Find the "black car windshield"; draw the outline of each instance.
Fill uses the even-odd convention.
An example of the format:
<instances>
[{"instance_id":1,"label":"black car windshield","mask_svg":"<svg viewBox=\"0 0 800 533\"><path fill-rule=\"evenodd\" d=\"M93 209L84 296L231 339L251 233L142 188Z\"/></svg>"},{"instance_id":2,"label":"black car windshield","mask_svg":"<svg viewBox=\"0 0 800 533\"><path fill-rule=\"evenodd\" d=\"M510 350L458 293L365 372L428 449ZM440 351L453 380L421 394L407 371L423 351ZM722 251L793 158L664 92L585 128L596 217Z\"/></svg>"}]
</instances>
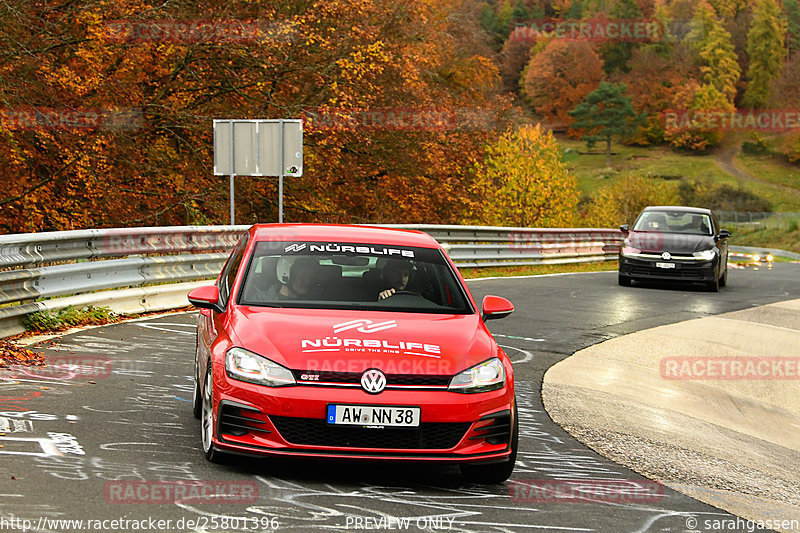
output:
<instances>
[{"instance_id":1,"label":"black car windshield","mask_svg":"<svg viewBox=\"0 0 800 533\"><path fill-rule=\"evenodd\" d=\"M247 272L237 300L240 305L279 307L380 310L390 311L461 314L474 313L472 307L459 280L439 249L434 249L370 244L311 242L281 242L266 241L257 243L249 262L245 264Z\"/></svg>"},{"instance_id":2,"label":"black car windshield","mask_svg":"<svg viewBox=\"0 0 800 533\"><path fill-rule=\"evenodd\" d=\"M708 236L712 235L712 226L710 217L708 214L679 211L644 211L636 221L633 228L634 231L645 231L702 235Z\"/></svg>"}]
</instances>

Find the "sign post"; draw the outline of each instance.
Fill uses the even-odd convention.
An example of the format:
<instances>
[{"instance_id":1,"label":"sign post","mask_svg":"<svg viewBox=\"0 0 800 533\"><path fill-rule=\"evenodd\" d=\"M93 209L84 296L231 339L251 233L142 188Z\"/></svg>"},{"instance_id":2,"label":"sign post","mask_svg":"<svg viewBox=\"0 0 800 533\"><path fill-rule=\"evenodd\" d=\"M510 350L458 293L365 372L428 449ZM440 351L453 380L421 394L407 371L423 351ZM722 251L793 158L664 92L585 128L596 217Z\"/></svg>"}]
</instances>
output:
<instances>
[{"instance_id":1,"label":"sign post","mask_svg":"<svg viewBox=\"0 0 800 533\"><path fill-rule=\"evenodd\" d=\"M234 184L235 176L278 176L278 222L283 223L283 182L285 176L302 176L303 148L302 119L220 119L213 121L214 133L214 175L228 175L230 180L231 224L235 224L234 205Z\"/></svg>"}]
</instances>

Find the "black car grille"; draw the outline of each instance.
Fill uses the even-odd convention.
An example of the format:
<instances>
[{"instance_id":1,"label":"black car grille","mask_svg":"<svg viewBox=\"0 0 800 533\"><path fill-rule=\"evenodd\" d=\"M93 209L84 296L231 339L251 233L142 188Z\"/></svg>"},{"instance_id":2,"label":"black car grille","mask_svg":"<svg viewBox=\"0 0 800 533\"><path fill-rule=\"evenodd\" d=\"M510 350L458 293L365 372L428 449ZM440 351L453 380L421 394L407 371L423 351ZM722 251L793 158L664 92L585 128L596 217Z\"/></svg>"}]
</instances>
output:
<instances>
[{"instance_id":1,"label":"black car grille","mask_svg":"<svg viewBox=\"0 0 800 533\"><path fill-rule=\"evenodd\" d=\"M509 410L497 413L483 417L480 421L489 422L491 423L479 426L473 429L469 438L471 440L483 439L492 444L507 444L510 442L511 428L511 418Z\"/></svg>"},{"instance_id":2,"label":"black car grille","mask_svg":"<svg viewBox=\"0 0 800 533\"><path fill-rule=\"evenodd\" d=\"M219 432L223 435L238 436L242 436L250 432L270 433L271 432L263 427L266 423L265 416L259 411L232 404L225 402L221 402L219 413Z\"/></svg>"},{"instance_id":3,"label":"black car grille","mask_svg":"<svg viewBox=\"0 0 800 533\"><path fill-rule=\"evenodd\" d=\"M294 377L298 382L305 383L312 383L316 382L359 385L361 380L362 372L339 372L304 370L293 370ZM387 383L387 387L396 386L440 386L445 387L449 385L452 376L438 375L389 374L386 374ZM314 376L314 380L308 380L308 376Z\"/></svg>"},{"instance_id":4,"label":"black car grille","mask_svg":"<svg viewBox=\"0 0 800 533\"><path fill-rule=\"evenodd\" d=\"M337 426L329 424L323 419L315 419L277 416L269 416L278 431L286 441L297 445L324 446L348 448L403 449L450 449L457 445L464 436L471 423L422 423L417 428L368 428L357 426Z\"/></svg>"},{"instance_id":5,"label":"black car grille","mask_svg":"<svg viewBox=\"0 0 800 533\"><path fill-rule=\"evenodd\" d=\"M696 268L686 268L681 266L681 267L671 269L657 268L653 267L635 266L631 269L630 276L639 276L648 277L652 276L665 277L671 277L685 279L702 279L708 271L708 269L701 270Z\"/></svg>"}]
</instances>

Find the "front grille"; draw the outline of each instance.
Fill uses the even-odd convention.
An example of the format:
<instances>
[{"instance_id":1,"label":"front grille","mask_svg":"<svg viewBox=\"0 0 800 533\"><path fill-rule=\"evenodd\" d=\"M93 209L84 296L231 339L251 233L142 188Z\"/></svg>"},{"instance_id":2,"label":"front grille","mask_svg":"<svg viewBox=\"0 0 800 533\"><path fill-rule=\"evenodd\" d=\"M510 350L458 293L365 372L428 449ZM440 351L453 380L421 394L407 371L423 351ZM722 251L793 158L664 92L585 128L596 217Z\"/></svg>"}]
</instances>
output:
<instances>
[{"instance_id":1,"label":"front grille","mask_svg":"<svg viewBox=\"0 0 800 533\"><path fill-rule=\"evenodd\" d=\"M243 436L250 432L270 433L271 432L263 427L266 422L264 415L257 410L231 404L223 401L220 406L219 415L219 429L221 434L233 436Z\"/></svg>"},{"instance_id":2,"label":"front grille","mask_svg":"<svg viewBox=\"0 0 800 533\"><path fill-rule=\"evenodd\" d=\"M269 416L278 431L286 441L296 445L325 446L348 448L403 449L450 449L458 444L469 427L471 423L422 423L417 428L368 428L357 426L337 426L329 424L323 419L315 419L277 416Z\"/></svg>"},{"instance_id":3,"label":"front grille","mask_svg":"<svg viewBox=\"0 0 800 533\"><path fill-rule=\"evenodd\" d=\"M631 269L631 276L651 276L670 277L686 279L700 279L704 277L704 271L699 269L685 268L680 267L672 269L654 268L636 266Z\"/></svg>"},{"instance_id":4,"label":"front grille","mask_svg":"<svg viewBox=\"0 0 800 533\"><path fill-rule=\"evenodd\" d=\"M483 439L492 444L508 444L510 440L511 430L511 418L509 410L486 416L481 419L482 422L488 422L473 429L469 438L471 440Z\"/></svg>"},{"instance_id":5,"label":"front grille","mask_svg":"<svg viewBox=\"0 0 800 533\"><path fill-rule=\"evenodd\" d=\"M294 378L301 383L316 383L314 382L345 384L360 385L362 372L337 372L305 370L293 370ZM452 376L434 375L390 374L386 374L387 382L387 387L396 386L448 386ZM312 380L307 379L310 374L316 378Z\"/></svg>"}]
</instances>

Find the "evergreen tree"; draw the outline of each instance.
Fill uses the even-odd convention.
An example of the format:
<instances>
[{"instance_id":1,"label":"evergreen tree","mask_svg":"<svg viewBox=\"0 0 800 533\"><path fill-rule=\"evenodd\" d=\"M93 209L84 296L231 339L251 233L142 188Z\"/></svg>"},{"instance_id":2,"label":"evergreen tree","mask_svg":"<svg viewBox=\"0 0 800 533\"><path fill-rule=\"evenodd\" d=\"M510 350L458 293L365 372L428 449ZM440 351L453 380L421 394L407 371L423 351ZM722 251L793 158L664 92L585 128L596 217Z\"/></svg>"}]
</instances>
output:
<instances>
[{"instance_id":1,"label":"evergreen tree","mask_svg":"<svg viewBox=\"0 0 800 533\"><path fill-rule=\"evenodd\" d=\"M747 76L748 85L742 102L745 107L755 108L767 105L770 83L780 75L782 70L784 54L784 28L783 23L780 19L780 7L775 0L758 0L754 10L754 20L748 33L747 50L750 60Z\"/></svg>"},{"instance_id":2,"label":"evergreen tree","mask_svg":"<svg viewBox=\"0 0 800 533\"><path fill-rule=\"evenodd\" d=\"M628 62L637 44L632 42L616 42L603 45L600 50L601 55L604 61L604 71L608 74L618 71L625 72L629 72ZM637 4L632 0L618 0L611 12L613 18L619 20L628 20L641 18L642 14Z\"/></svg>"},{"instance_id":3,"label":"evergreen tree","mask_svg":"<svg viewBox=\"0 0 800 533\"><path fill-rule=\"evenodd\" d=\"M576 120L571 127L575 129L584 129L588 131L582 138L590 148L599 140L606 141L606 163L610 168L610 157L612 137L629 135L635 130L639 116L635 112L630 98L625 95L626 84L615 85L604 81L598 88L587 96L584 100L568 114Z\"/></svg>"},{"instance_id":4,"label":"evergreen tree","mask_svg":"<svg viewBox=\"0 0 800 533\"><path fill-rule=\"evenodd\" d=\"M800 2L797 0L784 0L783 3L784 14L787 25L787 32L786 36L787 42L787 47L790 54L800 50Z\"/></svg>"},{"instance_id":5,"label":"evergreen tree","mask_svg":"<svg viewBox=\"0 0 800 533\"><path fill-rule=\"evenodd\" d=\"M712 7L704 2L700 2L696 10L691 23L691 29L684 39L698 54L703 82L714 86L729 102L733 102L736 91L736 85L741 76L741 72L730 34L716 16Z\"/></svg>"}]
</instances>

